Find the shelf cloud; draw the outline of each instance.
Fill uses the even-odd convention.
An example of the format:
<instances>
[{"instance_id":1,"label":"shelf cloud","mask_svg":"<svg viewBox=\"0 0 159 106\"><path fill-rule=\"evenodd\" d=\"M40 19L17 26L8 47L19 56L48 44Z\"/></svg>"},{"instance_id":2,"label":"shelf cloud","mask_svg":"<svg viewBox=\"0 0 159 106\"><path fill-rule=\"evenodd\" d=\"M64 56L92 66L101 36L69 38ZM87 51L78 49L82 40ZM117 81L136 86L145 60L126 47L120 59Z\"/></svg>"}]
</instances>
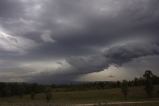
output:
<instances>
[{"instance_id":1,"label":"shelf cloud","mask_svg":"<svg viewBox=\"0 0 159 106\"><path fill-rule=\"evenodd\" d=\"M98 72L108 69L112 64L116 67L124 67L128 63L136 59L142 58L143 60L148 56L159 56L159 39L158 35L159 21L159 0L90 0L44 0L1 0L0 5L0 72L7 76L7 81L24 81L28 82L55 83L59 83L75 81L81 76L91 73ZM6 80L4 77L0 77L0 81ZM159 61L154 58L150 61ZM19 71L23 72L26 74L19 74ZM157 68L153 71L157 72Z\"/></svg>"}]
</instances>

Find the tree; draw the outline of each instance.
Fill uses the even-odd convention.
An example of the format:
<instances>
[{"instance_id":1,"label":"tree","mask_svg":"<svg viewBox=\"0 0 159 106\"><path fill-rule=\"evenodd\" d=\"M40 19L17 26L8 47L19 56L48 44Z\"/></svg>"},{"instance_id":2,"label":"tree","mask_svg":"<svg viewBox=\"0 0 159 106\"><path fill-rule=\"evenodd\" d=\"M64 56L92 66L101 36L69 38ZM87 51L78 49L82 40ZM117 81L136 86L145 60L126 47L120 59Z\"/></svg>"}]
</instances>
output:
<instances>
[{"instance_id":1,"label":"tree","mask_svg":"<svg viewBox=\"0 0 159 106\"><path fill-rule=\"evenodd\" d=\"M33 101L35 99L36 93L35 92L31 92L30 95L30 97Z\"/></svg>"},{"instance_id":2,"label":"tree","mask_svg":"<svg viewBox=\"0 0 159 106\"><path fill-rule=\"evenodd\" d=\"M151 97L154 89L153 84L152 80L153 82L153 72L152 74L151 70L146 70L143 76L145 79L145 90L149 98L150 97Z\"/></svg>"},{"instance_id":3,"label":"tree","mask_svg":"<svg viewBox=\"0 0 159 106\"><path fill-rule=\"evenodd\" d=\"M128 91L128 81L124 80L123 81L121 85L121 92L123 93L125 100L127 99Z\"/></svg>"},{"instance_id":4,"label":"tree","mask_svg":"<svg viewBox=\"0 0 159 106\"><path fill-rule=\"evenodd\" d=\"M50 88L46 88L45 94L47 102L51 102L50 101L52 98L52 89Z\"/></svg>"},{"instance_id":5,"label":"tree","mask_svg":"<svg viewBox=\"0 0 159 106\"><path fill-rule=\"evenodd\" d=\"M1 92L3 93L1 93L3 97L7 97L11 96L11 91L10 87L7 83L5 84L4 85Z\"/></svg>"},{"instance_id":6,"label":"tree","mask_svg":"<svg viewBox=\"0 0 159 106\"><path fill-rule=\"evenodd\" d=\"M31 85L30 97L33 101L34 100L37 93L39 93L38 87L39 86L35 83Z\"/></svg>"},{"instance_id":7,"label":"tree","mask_svg":"<svg viewBox=\"0 0 159 106\"><path fill-rule=\"evenodd\" d=\"M23 83L22 84L18 84L17 87L18 92L17 90L18 93L18 95L20 98L24 98L23 97L25 93L25 87Z\"/></svg>"},{"instance_id":8,"label":"tree","mask_svg":"<svg viewBox=\"0 0 159 106\"><path fill-rule=\"evenodd\" d=\"M121 83L120 81L116 81L118 82L116 83L118 88L120 87Z\"/></svg>"},{"instance_id":9,"label":"tree","mask_svg":"<svg viewBox=\"0 0 159 106\"><path fill-rule=\"evenodd\" d=\"M139 85L139 81L138 78L135 77L134 80L134 86L138 86Z\"/></svg>"}]
</instances>

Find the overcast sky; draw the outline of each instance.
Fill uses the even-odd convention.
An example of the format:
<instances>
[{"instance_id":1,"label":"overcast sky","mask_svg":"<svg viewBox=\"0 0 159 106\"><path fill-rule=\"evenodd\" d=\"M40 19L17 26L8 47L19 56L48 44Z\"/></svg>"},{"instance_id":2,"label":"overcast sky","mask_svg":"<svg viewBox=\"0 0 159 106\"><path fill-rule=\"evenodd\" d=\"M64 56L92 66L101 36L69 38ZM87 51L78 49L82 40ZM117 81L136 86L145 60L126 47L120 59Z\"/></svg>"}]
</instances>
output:
<instances>
[{"instance_id":1,"label":"overcast sky","mask_svg":"<svg viewBox=\"0 0 159 106\"><path fill-rule=\"evenodd\" d=\"M49 83L62 83L74 81L101 81L131 79L142 75L146 69L152 70L155 74L159 75L159 21L159 0L0 0L0 81L7 81L11 82L20 81L30 82Z\"/></svg>"}]
</instances>

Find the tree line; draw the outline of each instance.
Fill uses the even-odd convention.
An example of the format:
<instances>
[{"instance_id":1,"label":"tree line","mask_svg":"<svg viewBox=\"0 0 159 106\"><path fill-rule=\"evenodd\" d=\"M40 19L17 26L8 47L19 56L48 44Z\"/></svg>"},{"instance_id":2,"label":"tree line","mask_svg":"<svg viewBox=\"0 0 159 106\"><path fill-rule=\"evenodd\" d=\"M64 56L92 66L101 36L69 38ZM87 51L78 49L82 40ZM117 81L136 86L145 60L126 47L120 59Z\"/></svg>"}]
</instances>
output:
<instances>
[{"instance_id":1,"label":"tree line","mask_svg":"<svg viewBox=\"0 0 159 106\"><path fill-rule=\"evenodd\" d=\"M124 82L126 81L128 87L134 87L141 86L145 86L145 83L148 83L146 82L150 83L149 81L151 81L152 86L153 85L159 85L159 77L153 74L152 71L148 70L146 70L143 76L137 78L136 76L133 80L116 81L104 81L88 82L72 83L71 84L59 85L52 84L52 88L54 88L54 91L68 91L83 90L98 89L106 89L117 88L121 88ZM146 73L150 73L150 76L147 78L146 78L149 74ZM150 79L152 80L148 80L148 78Z\"/></svg>"},{"instance_id":2,"label":"tree line","mask_svg":"<svg viewBox=\"0 0 159 106\"><path fill-rule=\"evenodd\" d=\"M31 99L33 100L36 99L37 94L42 93L46 94L45 95L46 100L49 101L52 99L52 92L68 91L72 91L77 90L77 91L82 90L99 89L107 89L116 88L120 88L125 98L126 99L129 93L129 87L144 86L144 89L148 96L148 97L152 97L152 93L154 90L154 85L158 85L159 83L159 77L153 74L151 70L146 70L142 77L138 78L134 78L134 80L128 80L130 81L125 80L121 81L112 81L94 82L76 83L67 84L59 85L55 84L47 85L43 85L35 83L32 84L28 83L8 83L0 82L0 97L5 97L18 96L19 98L23 98L24 95L28 95L29 94Z\"/></svg>"},{"instance_id":3,"label":"tree line","mask_svg":"<svg viewBox=\"0 0 159 106\"><path fill-rule=\"evenodd\" d=\"M19 98L23 98L24 95L28 95L29 94L31 99L33 100L37 97L35 96L40 93L44 93L45 95L46 101L50 102L49 101L51 100L52 96L52 89L50 85L42 85L35 83L31 84L29 83L23 83L13 82L15 83L11 82L13 83L0 82L0 97L4 98L7 97L18 96Z\"/></svg>"},{"instance_id":4,"label":"tree line","mask_svg":"<svg viewBox=\"0 0 159 106\"><path fill-rule=\"evenodd\" d=\"M135 86L143 85L144 87L144 89L147 95L147 97L151 98L153 96L154 86L154 85L159 83L159 77L157 77L157 76L153 74L151 70L146 70L145 73L144 72L142 79L141 77L139 81L136 77L134 80L135 81L128 82L127 80L123 80L121 84L121 90L126 100L129 92L129 86L133 83L131 82L135 82L132 84ZM159 91L158 92L159 94Z\"/></svg>"},{"instance_id":5,"label":"tree line","mask_svg":"<svg viewBox=\"0 0 159 106\"><path fill-rule=\"evenodd\" d=\"M0 97L7 97L14 96L18 96L22 98L24 96L22 95L28 94L33 92L38 93L42 92L44 91L44 87L43 85L35 84L20 83L14 82L16 83L12 83L0 82Z\"/></svg>"}]
</instances>

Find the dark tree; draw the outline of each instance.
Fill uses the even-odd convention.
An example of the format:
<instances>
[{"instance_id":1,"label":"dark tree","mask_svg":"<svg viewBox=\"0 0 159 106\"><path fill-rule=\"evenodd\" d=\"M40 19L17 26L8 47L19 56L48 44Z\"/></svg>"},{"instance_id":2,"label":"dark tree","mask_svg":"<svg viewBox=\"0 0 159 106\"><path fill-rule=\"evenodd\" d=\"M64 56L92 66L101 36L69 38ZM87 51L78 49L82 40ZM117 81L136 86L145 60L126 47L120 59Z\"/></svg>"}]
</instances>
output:
<instances>
[{"instance_id":1,"label":"dark tree","mask_svg":"<svg viewBox=\"0 0 159 106\"><path fill-rule=\"evenodd\" d=\"M139 85L139 81L138 78L135 77L134 80L134 86L138 86Z\"/></svg>"},{"instance_id":2,"label":"dark tree","mask_svg":"<svg viewBox=\"0 0 159 106\"><path fill-rule=\"evenodd\" d=\"M45 94L46 98L46 101L49 102L51 101L52 97L52 89L50 88L46 88Z\"/></svg>"},{"instance_id":3,"label":"dark tree","mask_svg":"<svg viewBox=\"0 0 159 106\"><path fill-rule=\"evenodd\" d=\"M153 84L152 80L153 82L153 72L152 74L151 70L146 70L143 76L145 79L145 90L149 98L150 97L151 97L154 89Z\"/></svg>"},{"instance_id":4,"label":"dark tree","mask_svg":"<svg viewBox=\"0 0 159 106\"><path fill-rule=\"evenodd\" d=\"M25 88L24 84L19 84L17 87L18 92L18 96L21 98L23 98L23 97L25 93Z\"/></svg>"},{"instance_id":5,"label":"dark tree","mask_svg":"<svg viewBox=\"0 0 159 106\"><path fill-rule=\"evenodd\" d=\"M31 92L30 95L31 100L34 100L35 99L36 93L35 92Z\"/></svg>"},{"instance_id":6,"label":"dark tree","mask_svg":"<svg viewBox=\"0 0 159 106\"><path fill-rule=\"evenodd\" d=\"M126 101L128 94L128 81L124 80L123 81L121 85L121 91L123 94Z\"/></svg>"}]
</instances>

